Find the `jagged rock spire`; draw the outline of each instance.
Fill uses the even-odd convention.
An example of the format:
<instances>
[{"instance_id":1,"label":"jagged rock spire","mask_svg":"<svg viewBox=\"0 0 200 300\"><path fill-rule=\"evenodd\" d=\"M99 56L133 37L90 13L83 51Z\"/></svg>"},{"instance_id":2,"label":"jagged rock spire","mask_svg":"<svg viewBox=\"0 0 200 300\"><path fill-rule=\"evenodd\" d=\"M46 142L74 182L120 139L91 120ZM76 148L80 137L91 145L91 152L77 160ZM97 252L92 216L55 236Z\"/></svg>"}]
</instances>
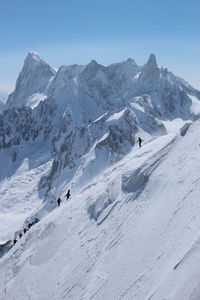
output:
<instances>
[{"instance_id":1,"label":"jagged rock spire","mask_svg":"<svg viewBox=\"0 0 200 300\"><path fill-rule=\"evenodd\" d=\"M29 52L26 58L22 69L17 80L15 91L9 96L6 106L21 106L26 105L29 96L35 93L43 93L49 81L57 72L35 52Z\"/></svg>"},{"instance_id":2,"label":"jagged rock spire","mask_svg":"<svg viewBox=\"0 0 200 300\"><path fill-rule=\"evenodd\" d=\"M158 68L158 67L155 55L153 54L151 54L146 64L145 65L146 68Z\"/></svg>"},{"instance_id":3,"label":"jagged rock spire","mask_svg":"<svg viewBox=\"0 0 200 300\"><path fill-rule=\"evenodd\" d=\"M156 88L156 87L158 83L160 74L155 55L153 54L151 54L147 62L144 66L139 78L138 83L139 90L143 90L143 92L148 92Z\"/></svg>"}]
</instances>

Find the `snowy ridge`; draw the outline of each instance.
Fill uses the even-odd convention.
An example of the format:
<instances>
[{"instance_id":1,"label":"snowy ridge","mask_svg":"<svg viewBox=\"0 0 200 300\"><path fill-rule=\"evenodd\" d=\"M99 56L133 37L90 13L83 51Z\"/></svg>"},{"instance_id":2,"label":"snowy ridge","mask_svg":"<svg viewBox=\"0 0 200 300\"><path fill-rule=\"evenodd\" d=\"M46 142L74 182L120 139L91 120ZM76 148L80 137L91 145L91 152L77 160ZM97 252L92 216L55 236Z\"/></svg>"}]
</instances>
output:
<instances>
[{"instance_id":1,"label":"snowy ridge","mask_svg":"<svg viewBox=\"0 0 200 300\"><path fill-rule=\"evenodd\" d=\"M198 239L200 224L198 216L199 212L199 205L197 199L199 192L198 164L199 148L195 143L199 127L199 123L189 129L186 136L181 137L171 134L155 139L143 146L141 150L134 150L120 162L113 166L83 190L77 190L70 202L64 203L60 209L55 210L34 227L2 260L0 270L5 268L5 272L0 272L2 288L2 298L7 299L26 299L30 298L35 299L60 299L64 298L81 299L162 299L167 297L171 299L196 299L198 292L198 268L195 262L199 257L199 246ZM135 197L135 191L125 190L128 184L124 184L124 176L129 179L133 178L132 166L142 174L148 170L150 175L147 181L141 180L142 192ZM194 263L192 270L190 261ZM172 175L175 171L176 177ZM180 270L186 268L185 272Z\"/></svg>"},{"instance_id":2,"label":"snowy ridge","mask_svg":"<svg viewBox=\"0 0 200 300\"><path fill-rule=\"evenodd\" d=\"M194 89L186 82L165 69L158 67L155 56L151 55L145 66L139 66L131 59L107 66L100 65L94 60L85 66L73 65L63 65L56 71L37 54L31 51L27 57L14 89L0 115L0 161L4 163L0 171L0 226L3 230L0 239L2 243L11 240L2 250L0 246L0 256L4 255L0 260L0 299L6 300L23 299L43 300L48 299L114 299L159 300L163 299L178 300L193 300L200 298L199 283L199 269L196 263L199 257L199 231L200 227L198 198L199 190L199 110L200 92ZM36 216L41 220L33 227L12 247L12 238ZM69 187L72 195L70 199L61 204L61 208L56 208L58 196L63 200ZM144 141L140 150L137 143L139 135Z\"/></svg>"}]
</instances>

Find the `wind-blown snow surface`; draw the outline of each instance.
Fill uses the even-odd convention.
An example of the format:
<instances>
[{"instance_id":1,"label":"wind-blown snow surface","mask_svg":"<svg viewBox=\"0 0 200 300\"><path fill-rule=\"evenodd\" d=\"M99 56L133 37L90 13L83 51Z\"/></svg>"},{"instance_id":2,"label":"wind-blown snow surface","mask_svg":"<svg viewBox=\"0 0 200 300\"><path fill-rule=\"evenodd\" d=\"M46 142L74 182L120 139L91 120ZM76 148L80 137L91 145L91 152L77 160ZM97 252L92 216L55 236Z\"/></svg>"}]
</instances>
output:
<instances>
[{"instance_id":1,"label":"wind-blown snow surface","mask_svg":"<svg viewBox=\"0 0 200 300\"><path fill-rule=\"evenodd\" d=\"M122 160L111 167L82 190L74 191L73 196L69 202L63 203L61 207L53 211L34 227L20 240L0 262L0 282L2 299L159 299L196 299L200 298L199 283L199 271L198 262L200 254L199 242L200 226L200 207L198 198L200 191L199 180L200 156L199 145L197 141L200 137L200 124L196 123L190 127L184 137L177 134L169 134L146 143L141 149L134 149Z\"/></svg>"},{"instance_id":2,"label":"wind-blown snow surface","mask_svg":"<svg viewBox=\"0 0 200 300\"><path fill-rule=\"evenodd\" d=\"M56 71L35 53L29 53L18 79L15 90L9 97L7 103L0 114L0 197L0 239L2 243L9 239L13 239L15 233L36 216L41 220L0 259L0 299L31 299L35 300L56 299L149 299L192 300L200 298L199 283L199 232L200 226L198 197L199 193L200 132L199 113L200 93L183 80L175 76L166 69L159 68L153 54L143 67L137 65L132 59L105 67L93 60L86 66L62 66ZM69 187L73 196L58 209L55 201L60 195L63 200ZM138 150L137 139L139 135L144 141L142 148Z\"/></svg>"},{"instance_id":3,"label":"wind-blown snow surface","mask_svg":"<svg viewBox=\"0 0 200 300\"><path fill-rule=\"evenodd\" d=\"M15 173L15 175L10 178L6 178L0 182L0 221L1 235L0 242L6 242L9 238L13 236L15 232L19 230L24 222L25 219L27 218L41 206L41 200L38 199L38 183L41 177L50 167L51 163L47 162L46 164L43 164L36 168L30 168L28 158L25 158L20 166Z\"/></svg>"}]
</instances>

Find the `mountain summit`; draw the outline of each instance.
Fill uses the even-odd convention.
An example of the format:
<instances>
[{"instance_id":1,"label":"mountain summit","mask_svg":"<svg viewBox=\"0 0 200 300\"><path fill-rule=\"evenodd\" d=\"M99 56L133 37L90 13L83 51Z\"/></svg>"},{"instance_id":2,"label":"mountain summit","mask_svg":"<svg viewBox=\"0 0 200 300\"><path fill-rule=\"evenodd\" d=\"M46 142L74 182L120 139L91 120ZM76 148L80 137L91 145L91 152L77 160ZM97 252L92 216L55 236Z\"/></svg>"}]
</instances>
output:
<instances>
[{"instance_id":1,"label":"mountain summit","mask_svg":"<svg viewBox=\"0 0 200 300\"><path fill-rule=\"evenodd\" d=\"M149 92L154 89L156 88L156 87L159 83L160 72L157 63L156 58L154 54L151 54L147 62L144 66L140 75L138 83L140 91L145 92Z\"/></svg>"},{"instance_id":2,"label":"mountain summit","mask_svg":"<svg viewBox=\"0 0 200 300\"><path fill-rule=\"evenodd\" d=\"M16 107L20 107L25 105L29 105L30 97L36 94L45 94L48 85L51 79L55 76L56 72L50 65L40 58L39 54L33 52L29 52L26 58L22 69L17 80L15 89L13 93L8 97L6 108L13 106Z\"/></svg>"}]
</instances>

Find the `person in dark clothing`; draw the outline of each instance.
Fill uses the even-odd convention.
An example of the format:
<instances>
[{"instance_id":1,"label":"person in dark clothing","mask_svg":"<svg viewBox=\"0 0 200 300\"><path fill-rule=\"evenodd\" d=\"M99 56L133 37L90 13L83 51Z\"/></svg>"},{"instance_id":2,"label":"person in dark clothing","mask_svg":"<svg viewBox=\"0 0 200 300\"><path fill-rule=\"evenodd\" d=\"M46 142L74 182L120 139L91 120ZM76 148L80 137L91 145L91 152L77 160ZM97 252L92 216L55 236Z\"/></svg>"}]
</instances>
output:
<instances>
[{"instance_id":1,"label":"person in dark clothing","mask_svg":"<svg viewBox=\"0 0 200 300\"><path fill-rule=\"evenodd\" d=\"M29 230L32 226L32 224L30 222L28 225Z\"/></svg>"},{"instance_id":2,"label":"person in dark clothing","mask_svg":"<svg viewBox=\"0 0 200 300\"><path fill-rule=\"evenodd\" d=\"M23 230L24 234L28 231L27 228L24 228Z\"/></svg>"},{"instance_id":3,"label":"person in dark clothing","mask_svg":"<svg viewBox=\"0 0 200 300\"><path fill-rule=\"evenodd\" d=\"M140 149L141 147L141 145L143 141L139 136L137 143L138 141L139 147Z\"/></svg>"},{"instance_id":4,"label":"person in dark clothing","mask_svg":"<svg viewBox=\"0 0 200 300\"><path fill-rule=\"evenodd\" d=\"M40 221L38 220L40 219L36 218L35 219L32 223L32 225L34 225Z\"/></svg>"},{"instance_id":5,"label":"person in dark clothing","mask_svg":"<svg viewBox=\"0 0 200 300\"><path fill-rule=\"evenodd\" d=\"M23 235L20 231L19 236L19 238L22 238Z\"/></svg>"},{"instance_id":6,"label":"person in dark clothing","mask_svg":"<svg viewBox=\"0 0 200 300\"><path fill-rule=\"evenodd\" d=\"M15 238L13 241L13 244L16 244L17 240Z\"/></svg>"},{"instance_id":7,"label":"person in dark clothing","mask_svg":"<svg viewBox=\"0 0 200 300\"><path fill-rule=\"evenodd\" d=\"M70 192L70 190L68 190L67 194L65 196L67 199L68 200L71 195Z\"/></svg>"},{"instance_id":8,"label":"person in dark clothing","mask_svg":"<svg viewBox=\"0 0 200 300\"><path fill-rule=\"evenodd\" d=\"M60 196L57 201L58 207L60 207L61 201Z\"/></svg>"}]
</instances>

